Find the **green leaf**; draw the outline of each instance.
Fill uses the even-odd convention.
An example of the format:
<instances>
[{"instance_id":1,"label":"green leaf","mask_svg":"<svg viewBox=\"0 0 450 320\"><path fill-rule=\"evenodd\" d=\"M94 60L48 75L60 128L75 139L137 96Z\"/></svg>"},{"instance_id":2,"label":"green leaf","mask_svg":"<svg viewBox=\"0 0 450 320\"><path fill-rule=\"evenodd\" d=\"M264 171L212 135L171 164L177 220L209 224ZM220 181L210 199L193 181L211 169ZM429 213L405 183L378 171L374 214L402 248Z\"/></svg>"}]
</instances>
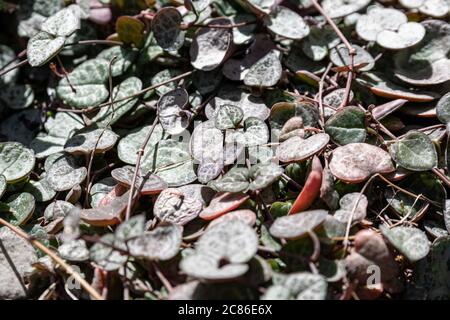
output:
<instances>
[{"instance_id":1,"label":"green leaf","mask_svg":"<svg viewBox=\"0 0 450 320\"><path fill-rule=\"evenodd\" d=\"M265 293L262 298L264 300L276 300L280 299L284 300L288 299L305 300L325 300L327 295L327 282L325 277L319 274L315 274L306 272L299 272L286 275L282 274L278 274L274 275L273 284Z\"/></svg>"},{"instance_id":2,"label":"green leaf","mask_svg":"<svg viewBox=\"0 0 450 320\"><path fill-rule=\"evenodd\" d=\"M448 93L441 97L436 106L436 114L439 120L445 124L449 123L450 121L450 93Z\"/></svg>"},{"instance_id":3,"label":"green leaf","mask_svg":"<svg viewBox=\"0 0 450 320\"><path fill-rule=\"evenodd\" d=\"M32 180L30 181L25 184L23 190L26 192L30 193L34 197L37 202L46 202L54 198L56 194L57 193L53 190L45 179L42 179L38 181L34 181Z\"/></svg>"},{"instance_id":4,"label":"green leaf","mask_svg":"<svg viewBox=\"0 0 450 320\"><path fill-rule=\"evenodd\" d=\"M244 115L242 109L236 106L232 105L223 105L216 114L215 121L215 126L217 129L224 130L229 129L236 128L238 124L242 121Z\"/></svg>"},{"instance_id":5,"label":"green leaf","mask_svg":"<svg viewBox=\"0 0 450 320\"><path fill-rule=\"evenodd\" d=\"M182 189L168 188L161 192L155 202L153 210L154 214L159 220L172 223L179 225L184 225L197 217L202 210L204 205L200 198L185 193Z\"/></svg>"},{"instance_id":6,"label":"green leaf","mask_svg":"<svg viewBox=\"0 0 450 320\"><path fill-rule=\"evenodd\" d=\"M57 37L59 36L66 37L70 35L80 28L80 20L78 16L74 12L72 8L64 8L53 15L43 22L42 27L41 25L41 30L53 36Z\"/></svg>"},{"instance_id":7,"label":"green leaf","mask_svg":"<svg viewBox=\"0 0 450 320\"><path fill-rule=\"evenodd\" d=\"M276 219L270 228L270 234L273 236L278 238L293 239L299 238L305 235L309 232L312 231L324 222L328 214L327 210L311 210L298 213L280 217Z\"/></svg>"},{"instance_id":8,"label":"green leaf","mask_svg":"<svg viewBox=\"0 0 450 320\"><path fill-rule=\"evenodd\" d=\"M28 175L32 170L34 168L35 162L34 152L21 144L16 142L5 142L0 144L0 172L6 179L8 183L14 182L20 180Z\"/></svg>"},{"instance_id":9,"label":"green leaf","mask_svg":"<svg viewBox=\"0 0 450 320\"><path fill-rule=\"evenodd\" d=\"M70 83L70 85L66 77L62 79L56 89L57 95L69 105L79 109L83 109L89 107L96 106L105 100L109 94L105 84L108 78L109 62L103 59L92 59L86 61L75 68L68 76ZM75 92L72 90L71 85L72 85Z\"/></svg>"},{"instance_id":10,"label":"green leaf","mask_svg":"<svg viewBox=\"0 0 450 320\"><path fill-rule=\"evenodd\" d=\"M64 147L64 151L73 154L85 154L90 155L92 152L97 153L103 153L112 148L115 144L117 140L117 135L113 131L105 129L95 129L80 133L68 139Z\"/></svg>"},{"instance_id":11,"label":"green leaf","mask_svg":"<svg viewBox=\"0 0 450 320\"><path fill-rule=\"evenodd\" d=\"M134 239L130 240L127 244L131 255L137 257L149 260L157 260L162 261L169 260L178 254L182 240L182 227L174 224L164 224Z\"/></svg>"},{"instance_id":12,"label":"green leaf","mask_svg":"<svg viewBox=\"0 0 450 320\"><path fill-rule=\"evenodd\" d=\"M329 118L325 125L325 130L330 136L332 140L336 143L340 145L345 145L350 143L359 142L364 142L366 138L365 117L365 112L357 107L350 106L336 112L333 116Z\"/></svg>"},{"instance_id":13,"label":"green leaf","mask_svg":"<svg viewBox=\"0 0 450 320\"><path fill-rule=\"evenodd\" d=\"M128 131L126 135L119 141L117 148L118 156L120 160L124 162L132 165L136 164L137 156L137 152L142 145L145 139L148 132L152 126L150 125L145 126ZM144 160L149 157L149 155L153 154L152 151L155 146L159 141L164 140L165 135L164 135L162 126L158 123L154 128L151 136L149 140L144 149L144 154L143 158Z\"/></svg>"},{"instance_id":14,"label":"green leaf","mask_svg":"<svg viewBox=\"0 0 450 320\"><path fill-rule=\"evenodd\" d=\"M416 171L427 171L437 166L437 154L433 143L427 135L418 131L409 131L404 137L393 144L390 148L390 152L394 160L399 165L409 170Z\"/></svg>"},{"instance_id":15,"label":"green leaf","mask_svg":"<svg viewBox=\"0 0 450 320\"><path fill-rule=\"evenodd\" d=\"M246 74L244 78L244 84L248 86L257 87L269 87L273 86L277 84L281 77L282 71L282 66L280 60L280 56L279 52L275 50L272 50L264 56L251 66L249 70Z\"/></svg>"},{"instance_id":16,"label":"green leaf","mask_svg":"<svg viewBox=\"0 0 450 320\"><path fill-rule=\"evenodd\" d=\"M34 67L42 66L56 55L57 55L62 48L65 42L65 37L61 36L55 37L45 32L40 32L29 40L27 47L27 53L29 64Z\"/></svg>"},{"instance_id":17,"label":"green leaf","mask_svg":"<svg viewBox=\"0 0 450 320\"><path fill-rule=\"evenodd\" d=\"M133 49L127 48L120 46L113 46L115 47L108 48L102 51L97 55L97 59L101 58L106 60L109 66L112 59L116 57L111 66L111 73L112 77L116 77L125 74L129 70L133 63L136 59L138 55L138 51Z\"/></svg>"},{"instance_id":18,"label":"green leaf","mask_svg":"<svg viewBox=\"0 0 450 320\"><path fill-rule=\"evenodd\" d=\"M264 19L264 23L270 31L280 36L296 40L301 40L309 34L310 30L308 24L304 21L302 17L295 12L291 10L286 7L280 6L276 6L274 10L273 8L268 16L267 14Z\"/></svg>"},{"instance_id":19,"label":"green leaf","mask_svg":"<svg viewBox=\"0 0 450 320\"><path fill-rule=\"evenodd\" d=\"M430 249L430 245L425 233L419 229L412 227L406 227L398 226L391 229L383 225L382 225L380 229L384 237L401 253L411 262L415 262L425 257L428 253Z\"/></svg>"},{"instance_id":20,"label":"green leaf","mask_svg":"<svg viewBox=\"0 0 450 320\"><path fill-rule=\"evenodd\" d=\"M120 16L116 21L116 30L118 34L121 41L128 44L133 43L136 47L140 48L144 45L144 35L145 25L142 21L137 18L130 16Z\"/></svg>"},{"instance_id":21,"label":"green leaf","mask_svg":"<svg viewBox=\"0 0 450 320\"><path fill-rule=\"evenodd\" d=\"M84 167L78 167L75 160L72 156L68 155L62 155L52 164L47 173L46 179L52 189L56 191L66 191L71 189L75 186L83 182L86 177L87 173L87 169Z\"/></svg>"},{"instance_id":22,"label":"green leaf","mask_svg":"<svg viewBox=\"0 0 450 320\"><path fill-rule=\"evenodd\" d=\"M35 199L30 193L24 192L19 194L15 194L6 199L5 203L7 207L7 211L12 215L6 219L12 224L16 226L23 225L31 218L35 209Z\"/></svg>"},{"instance_id":23,"label":"green leaf","mask_svg":"<svg viewBox=\"0 0 450 320\"><path fill-rule=\"evenodd\" d=\"M190 47L190 51L191 63L194 68L204 71L209 71L217 68L225 58L231 46L232 38L232 33L230 29L224 28L199 28L195 35L193 42ZM225 18L210 19L210 24L219 25L230 25L230 20ZM220 41L215 41L215 39L220 39Z\"/></svg>"},{"instance_id":24,"label":"green leaf","mask_svg":"<svg viewBox=\"0 0 450 320\"><path fill-rule=\"evenodd\" d=\"M129 77L113 89L113 101L117 100L125 99L124 101L117 102L112 105L108 105L100 109L99 113L92 119L98 126L103 127L114 124L125 114L133 108L136 103L138 99L137 97L126 99L127 97L137 94L142 88L142 82L139 78L135 77Z\"/></svg>"}]
</instances>

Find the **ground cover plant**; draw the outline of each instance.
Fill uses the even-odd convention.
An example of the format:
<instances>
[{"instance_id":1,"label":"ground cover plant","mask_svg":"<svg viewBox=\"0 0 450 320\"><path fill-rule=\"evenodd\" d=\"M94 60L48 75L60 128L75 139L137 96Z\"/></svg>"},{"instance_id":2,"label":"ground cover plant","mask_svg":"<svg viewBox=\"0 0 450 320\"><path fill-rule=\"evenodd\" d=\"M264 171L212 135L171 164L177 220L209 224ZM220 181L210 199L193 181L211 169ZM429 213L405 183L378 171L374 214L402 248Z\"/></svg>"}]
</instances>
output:
<instances>
[{"instance_id":1,"label":"ground cover plant","mask_svg":"<svg viewBox=\"0 0 450 320\"><path fill-rule=\"evenodd\" d=\"M448 199L450 153L450 24L448 0L322 0L76 0L0 0L0 299L127 299L302 299L450 299L450 203Z\"/></svg>"}]
</instances>

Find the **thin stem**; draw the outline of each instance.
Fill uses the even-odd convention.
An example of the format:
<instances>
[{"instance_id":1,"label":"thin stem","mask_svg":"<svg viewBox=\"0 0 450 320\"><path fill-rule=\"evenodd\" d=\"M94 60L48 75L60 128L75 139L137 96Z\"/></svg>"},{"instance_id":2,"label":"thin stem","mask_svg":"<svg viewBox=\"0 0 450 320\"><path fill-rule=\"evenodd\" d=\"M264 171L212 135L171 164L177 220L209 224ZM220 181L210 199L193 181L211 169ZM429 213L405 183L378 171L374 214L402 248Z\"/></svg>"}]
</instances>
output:
<instances>
[{"instance_id":1,"label":"thin stem","mask_svg":"<svg viewBox=\"0 0 450 320\"><path fill-rule=\"evenodd\" d=\"M233 24L224 25L210 24L190 24L184 27L186 28L193 27L208 28L227 29L237 28L253 24L257 23L254 21L247 21L249 22L244 22Z\"/></svg>"},{"instance_id":2,"label":"thin stem","mask_svg":"<svg viewBox=\"0 0 450 320\"><path fill-rule=\"evenodd\" d=\"M432 172L448 187L450 187L450 179L443 173L437 168L431 168Z\"/></svg>"},{"instance_id":3,"label":"thin stem","mask_svg":"<svg viewBox=\"0 0 450 320\"><path fill-rule=\"evenodd\" d=\"M335 32L347 48L349 50L349 54L351 55L355 55L356 51L335 23L323 9L316 0L311 0L311 1L314 6L325 19Z\"/></svg>"},{"instance_id":4,"label":"thin stem","mask_svg":"<svg viewBox=\"0 0 450 320\"><path fill-rule=\"evenodd\" d=\"M346 230L344 239L343 243L344 247L344 253L346 252L349 241L348 239L350 231L351 226L353 221L354 214L361 198L363 194L373 179L377 177L377 173L376 175L371 176L364 185L358 196L358 197L353 207L350 215L347 222Z\"/></svg>"},{"instance_id":5,"label":"thin stem","mask_svg":"<svg viewBox=\"0 0 450 320\"><path fill-rule=\"evenodd\" d=\"M0 73L0 77L8 73L13 70L21 67L27 64L28 63L28 59L25 59L20 62L1 72Z\"/></svg>"},{"instance_id":6,"label":"thin stem","mask_svg":"<svg viewBox=\"0 0 450 320\"><path fill-rule=\"evenodd\" d=\"M106 129L110 124L115 115L114 100L113 94L112 71L112 64L114 63L117 58L117 56L113 56L109 63L109 99L111 103L110 108L112 108L112 112L109 120L107 124L102 131L99 136L90 155L87 171L86 190L85 206L87 205L88 197L90 190L90 175L92 167L93 160L95 153L95 151ZM109 112L109 108L108 107L108 111L107 114Z\"/></svg>"},{"instance_id":7,"label":"thin stem","mask_svg":"<svg viewBox=\"0 0 450 320\"><path fill-rule=\"evenodd\" d=\"M69 74L65 68L64 65L61 60L58 54L56 57L59 64L63 73L63 75L66 79L68 84L72 91L72 92L76 94L76 89L75 89L70 81L69 76Z\"/></svg>"},{"instance_id":8,"label":"thin stem","mask_svg":"<svg viewBox=\"0 0 450 320\"><path fill-rule=\"evenodd\" d=\"M158 277L164 286L167 290L169 292L171 292L173 289L172 285L170 283L163 273L159 268L156 263L153 264L155 271L155 272Z\"/></svg>"},{"instance_id":9,"label":"thin stem","mask_svg":"<svg viewBox=\"0 0 450 320\"><path fill-rule=\"evenodd\" d=\"M1 218L0 219L0 224L8 228L19 236L31 243L35 247L43 252L63 268L68 275L73 277L95 300L104 300L100 294L78 273L68 264L62 259L54 252L48 248L43 244L37 240L31 237L24 231L20 228L13 225Z\"/></svg>"},{"instance_id":10,"label":"thin stem","mask_svg":"<svg viewBox=\"0 0 450 320\"><path fill-rule=\"evenodd\" d=\"M196 70L192 70L187 72L167 80L157 84L147 87L136 93L120 99L116 99L114 103L118 103L124 101L137 97L138 97L150 91L159 87L167 84L184 78L194 73L195 71ZM111 105L111 103L107 102L94 107L83 109L84 113L88 113L99 108L100 108Z\"/></svg>"},{"instance_id":11,"label":"thin stem","mask_svg":"<svg viewBox=\"0 0 450 320\"><path fill-rule=\"evenodd\" d=\"M119 46L123 45L123 42L119 41L109 40L84 40L76 42L65 44L65 47L79 44L82 45L95 45L99 44L112 45L119 45Z\"/></svg>"},{"instance_id":12,"label":"thin stem","mask_svg":"<svg viewBox=\"0 0 450 320\"><path fill-rule=\"evenodd\" d=\"M351 65L348 67L350 68L347 74L347 80L343 99L341 104L339 108L343 108L347 105L350 92L351 85L353 77L354 61L354 57L356 53L356 50L347 39L335 23L323 9L316 0L311 0L313 5L326 20L344 44L348 50L351 61Z\"/></svg>"},{"instance_id":13,"label":"thin stem","mask_svg":"<svg viewBox=\"0 0 450 320\"><path fill-rule=\"evenodd\" d=\"M131 214L131 210L134 203L135 198L134 196L136 180L137 180L137 175L139 174L141 161L143 155L145 150L146 146L148 143L155 128L159 121L158 115L157 115L145 138L145 139L141 146L137 152L137 158L136 165L131 186L130 191L127 208L126 211L125 220L128 220Z\"/></svg>"},{"instance_id":14,"label":"thin stem","mask_svg":"<svg viewBox=\"0 0 450 320\"><path fill-rule=\"evenodd\" d=\"M320 255L321 248L320 247L320 243L319 239L314 231L308 231L308 234L312 241L314 250L312 255L311 255L310 259L312 262L316 262L319 259Z\"/></svg>"},{"instance_id":15,"label":"thin stem","mask_svg":"<svg viewBox=\"0 0 450 320\"><path fill-rule=\"evenodd\" d=\"M294 180L284 173L280 176L289 183L290 183L294 186L299 190L300 190L304 187L302 186Z\"/></svg>"}]
</instances>

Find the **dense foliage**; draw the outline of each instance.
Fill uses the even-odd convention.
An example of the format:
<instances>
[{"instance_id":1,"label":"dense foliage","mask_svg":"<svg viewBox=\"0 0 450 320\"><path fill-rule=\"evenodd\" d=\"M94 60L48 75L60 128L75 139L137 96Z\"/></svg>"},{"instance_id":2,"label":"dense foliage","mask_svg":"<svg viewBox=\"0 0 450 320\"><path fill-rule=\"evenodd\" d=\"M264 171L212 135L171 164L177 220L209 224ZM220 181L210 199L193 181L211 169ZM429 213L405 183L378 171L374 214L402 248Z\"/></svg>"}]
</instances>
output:
<instances>
[{"instance_id":1,"label":"dense foliage","mask_svg":"<svg viewBox=\"0 0 450 320\"><path fill-rule=\"evenodd\" d=\"M450 299L450 200L446 200L450 179L448 165L450 106L450 25L448 21L450 5L446 0L322 0L154 0L0 0L0 249L0 299L446 299Z\"/></svg>"}]
</instances>

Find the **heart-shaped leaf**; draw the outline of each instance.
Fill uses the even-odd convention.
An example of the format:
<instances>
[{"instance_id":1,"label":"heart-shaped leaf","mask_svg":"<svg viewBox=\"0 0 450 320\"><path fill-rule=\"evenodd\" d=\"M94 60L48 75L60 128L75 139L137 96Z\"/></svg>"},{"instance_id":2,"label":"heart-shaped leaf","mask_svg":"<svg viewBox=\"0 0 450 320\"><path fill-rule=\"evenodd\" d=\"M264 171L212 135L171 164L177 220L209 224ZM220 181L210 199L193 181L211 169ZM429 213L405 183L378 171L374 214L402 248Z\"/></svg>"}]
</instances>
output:
<instances>
[{"instance_id":1,"label":"heart-shaped leaf","mask_svg":"<svg viewBox=\"0 0 450 320\"><path fill-rule=\"evenodd\" d=\"M359 16L355 29L359 37L367 41L376 41L379 33L385 30L398 30L401 25L407 23L408 20L406 16L402 11L395 9L391 8L377 7L369 7L367 14Z\"/></svg>"},{"instance_id":2,"label":"heart-shaped leaf","mask_svg":"<svg viewBox=\"0 0 450 320\"><path fill-rule=\"evenodd\" d=\"M450 60L447 56L446 44L450 38L450 27L446 22L438 20L428 20L421 23L426 31L425 38L416 46L400 51L394 56L395 68L394 72L397 77L403 81L415 85L432 85L442 83L450 79Z\"/></svg>"},{"instance_id":3,"label":"heart-shaped leaf","mask_svg":"<svg viewBox=\"0 0 450 320\"><path fill-rule=\"evenodd\" d=\"M100 241L96 243L90 248L90 252L89 257L93 261L106 271L113 271L118 269L128 260L128 256L119 251L114 249L114 247L118 247L122 249L126 250L126 245L121 242L116 241L114 234L106 234L100 238Z\"/></svg>"},{"instance_id":4,"label":"heart-shaped leaf","mask_svg":"<svg viewBox=\"0 0 450 320\"><path fill-rule=\"evenodd\" d=\"M340 209L334 213L334 218L343 223L347 224L349 219L353 222L358 222L362 220L366 217L367 211L368 201L366 196L359 193L355 192L353 193L349 193L343 196L339 201Z\"/></svg>"},{"instance_id":5,"label":"heart-shaped leaf","mask_svg":"<svg viewBox=\"0 0 450 320\"><path fill-rule=\"evenodd\" d=\"M74 205L66 201L58 200L56 200L48 205L45 210L44 213L44 217L46 221L52 221L57 219L66 217L74 207Z\"/></svg>"},{"instance_id":6,"label":"heart-shaped leaf","mask_svg":"<svg viewBox=\"0 0 450 320\"><path fill-rule=\"evenodd\" d=\"M388 173L394 171L394 167L391 160L390 154L378 147L364 143L353 143L340 147L336 148L333 152L331 161L329 167L333 175L337 178L346 182L353 183L358 183L364 181L371 175L377 173Z\"/></svg>"},{"instance_id":7,"label":"heart-shaped leaf","mask_svg":"<svg viewBox=\"0 0 450 320\"><path fill-rule=\"evenodd\" d=\"M121 47L123 46L114 46L101 51L97 56L97 58L105 59L109 64L114 57L113 63L111 65L111 76L115 77L119 76L125 73L132 65L138 54L137 50Z\"/></svg>"},{"instance_id":8,"label":"heart-shaped leaf","mask_svg":"<svg viewBox=\"0 0 450 320\"><path fill-rule=\"evenodd\" d=\"M319 152L326 147L329 141L330 137L327 133L320 133L312 136L306 139L303 139L297 136L290 138L279 145L277 149L277 156L280 161L284 162L288 162L301 161L306 159Z\"/></svg>"},{"instance_id":9,"label":"heart-shaped leaf","mask_svg":"<svg viewBox=\"0 0 450 320\"><path fill-rule=\"evenodd\" d=\"M254 64L253 64L244 78L244 84L248 86L257 87L270 87L276 85L281 78L282 70L279 54L278 50L272 50L268 53Z\"/></svg>"},{"instance_id":10,"label":"heart-shaped leaf","mask_svg":"<svg viewBox=\"0 0 450 320\"><path fill-rule=\"evenodd\" d=\"M330 50L329 57L331 61L335 66L340 67L345 67L351 65L352 59L349 53L348 48L343 44L341 44ZM357 45L352 44L352 46L356 51L353 61L354 65L366 65L360 68L361 71L367 71L371 70L374 66L375 62L372 56L366 50L361 47Z\"/></svg>"},{"instance_id":11,"label":"heart-shaped leaf","mask_svg":"<svg viewBox=\"0 0 450 320\"><path fill-rule=\"evenodd\" d=\"M296 40L300 40L307 36L310 31L309 26L305 22L301 16L286 7L278 6L271 10L270 14L265 16L264 23L270 31L280 36Z\"/></svg>"},{"instance_id":12,"label":"heart-shaped leaf","mask_svg":"<svg viewBox=\"0 0 450 320\"><path fill-rule=\"evenodd\" d=\"M234 220L238 220L243 222L251 227L256 223L256 219L257 219L256 215L253 211L246 209L242 209L240 210L232 211L213 220L209 223L208 228L212 227L216 225L225 221Z\"/></svg>"},{"instance_id":13,"label":"heart-shaped leaf","mask_svg":"<svg viewBox=\"0 0 450 320\"><path fill-rule=\"evenodd\" d=\"M153 126L148 125L128 132L119 142L117 148L118 156L120 160L124 162L132 165L136 164L137 158L137 152L140 148L145 140L149 130ZM149 140L144 149L144 154L143 159L146 159L148 155L153 154L152 151L154 147L158 142L164 138L163 129L161 125L157 124L154 128Z\"/></svg>"},{"instance_id":14,"label":"heart-shaped leaf","mask_svg":"<svg viewBox=\"0 0 450 320\"><path fill-rule=\"evenodd\" d=\"M117 140L117 135L113 131L105 129L94 129L96 130L91 130L80 133L68 139L64 147L64 151L73 154L91 154L92 152L97 153L103 153L107 151L112 148L115 144Z\"/></svg>"},{"instance_id":15,"label":"heart-shaped leaf","mask_svg":"<svg viewBox=\"0 0 450 320\"><path fill-rule=\"evenodd\" d=\"M75 160L72 156L64 154L62 155L53 163L48 171L45 179L46 179L52 189L56 191L66 191L71 189L75 186L83 182L86 177L87 173L87 169L84 167L80 167L77 165Z\"/></svg>"},{"instance_id":16,"label":"heart-shaped leaf","mask_svg":"<svg viewBox=\"0 0 450 320\"><path fill-rule=\"evenodd\" d=\"M324 10L332 19L339 18L347 16L364 8L370 3L370 0L324 0L321 4Z\"/></svg>"},{"instance_id":17,"label":"heart-shaped leaf","mask_svg":"<svg viewBox=\"0 0 450 320\"><path fill-rule=\"evenodd\" d=\"M26 224L26 223L32 216L35 209L35 199L30 193L24 192L23 193L15 194L11 196L5 200L6 210L11 215L7 219L10 223L17 226Z\"/></svg>"},{"instance_id":18,"label":"heart-shaped leaf","mask_svg":"<svg viewBox=\"0 0 450 320\"><path fill-rule=\"evenodd\" d=\"M184 225L197 217L202 210L204 205L200 199L185 193L179 189L170 188L162 191L159 195L155 202L153 210L156 217L163 221L174 223L178 225Z\"/></svg>"},{"instance_id":19,"label":"heart-shaped leaf","mask_svg":"<svg viewBox=\"0 0 450 320\"><path fill-rule=\"evenodd\" d=\"M128 190L127 192L120 196L112 200L107 206L103 206L91 209L86 209L80 210L80 216L83 221L91 225L96 226L106 226L118 224L121 222L123 214L124 214L128 204L129 192Z\"/></svg>"},{"instance_id":20,"label":"heart-shaped leaf","mask_svg":"<svg viewBox=\"0 0 450 320\"><path fill-rule=\"evenodd\" d=\"M172 7L165 7L158 11L152 20L152 29L157 43L164 49L170 51L175 51L182 47L184 42L185 32L180 30L180 25L182 21L182 16L176 8Z\"/></svg>"},{"instance_id":21,"label":"heart-shaped leaf","mask_svg":"<svg viewBox=\"0 0 450 320\"><path fill-rule=\"evenodd\" d=\"M152 174L148 176L144 175L140 172L137 176L136 182L136 186L141 192L141 194L150 195L159 193L167 187L167 183L156 175ZM132 184L135 168L131 166L126 166L121 168L117 168L111 171L111 176L117 181L123 185L130 187Z\"/></svg>"},{"instance_id":22,"label":"heart-shaped leaf","mask_svg":"<svg viewBox=\"0 0 450 320\"><path fill-rule=\"evenodd\" d=\"M75 14L73 9L68 7L63 9L59 11L55 14L50 17L42 23L41 30L47 33L56 37L60 36L65 37L70 35L80 28L80 21L79 17Z\"/></svg>"},{"instance_id":23,"label":"heart-shaped leaf","mask_svg":"<svg viewBox=\"0 0 450 320\"><path fill-rule=\"evenodd\" d=\"M384 30L377 34L377 44L385 48L393 50L398 50L408 48L413 46L417 44L424 38L426 31L423 25L419 23L415 22L410 22L401 24L397 31L388 30Z\"/></svg>"},{"instance_id":24,"label":"heart-shaped leaf","mask_svg":"<svg viewBox=\"0 0 450 320\"><path fill-rule=\"evenodd\" d=\"M34 197L37 202L46 202L54 198L56 194L57 193L53 190L45 179L42 179L38 181L34 181L32 180L30 181L25 184L23 190L26 192L30 193Z\"/></svg>"},{"instance_id":25,"label":"heart-shaped leaf","mask_svg":"<svg viewBox=\"0 0 450 320\"><path fill-rule=\"evenodd\" d=\"M103 59L92 59L84 62L77 67L68 75L69 81L65 77L60 81L56 91L60 98L73 107L81 109L97 105L104 101L109 95L105 84L108 78L109 62Z\"/></svg>"},{"instance_id":26,"label":"heart-shaped leaf","mask_svg":"<svg viewBox=\"0 0 450 320\"><path fill-rule=\"evenodd\" d=\"M149 260L158 260L162 261L169 260L175 256L178 252L182 241L182 227L175 224L165 224L158 227L151 231L144 233L143 235L131 240L127 243L131 255Z\"/></svg>"},{"instance_id":27,"label":"heart-shaped leaf","mask_svg":"<svg viewBox=\"0 0 450 320\"><path fill-rule=\"evenodd\" d=\"M270 234L275 237L279 238L294 239L301 237L305 235L309 232L313 230L323 223L328 214L327 210L313 210L309 211L306 211L277 218L274 222L270 228Z\"/></svg>"},{"instance_id":28,"label":"heart-shaped leaf","mask_svg":"<svg viewBox=\"0 0 450 320\"><path fill-rule=\"evenodd\" d=\"M286 275L280 274L275 275L273 280L274 284L266 291L262 298L264 300L277 300L281 299L284 300L288 299L305 300L325 300L327 293L327 282L325 277L319 274L315 274L306 272L299 272Z\"/></svg>"},{"instance_id":29,"label":"heart-shaped leaf","mask_svg":"<svg viewBox=\"0 0 450 320\"><path fill-rule=\"evenodd\" d=\"M55 37L45 32L40 32L29 40L27 47L27 53L29 64L34 67L42 66L56 55L62 49L65 42L65 37L61 36Z\"/></svg>"},{"instance_id":30,"label":"heart-shaped leaf","mask_svg":"<svg viewBox=\"0 0 450 320\"><path fill-rule=\"evenodd\" d=\"M398 226L391 229L383 225L380 229L384 237L401 253L411 262L415 262L425 257L428 253L430 249L430 245L425 233L418 229L413 227L406 227Z\"/></svg>"},{"instance_id":31,"label":"heart-shaped leaf","mask_svg":"<svg viewBox=\"0 0 450 320\"><path fill-rule=\"evenodd\" d=\"M21 144L16 142L5 142L0 144L0 172L5 178L8 183L14 182L23 178L27 176L31 172L34 167L35 163L35 159L33 151L27 148Z\"/></svg>"},{"instance_id":32,"label":"heart-shaped leaf","mask_svg":"<svg viewBox=\"0 0 450 320\"><path fill-rule=\"evenodd\" d=\"M258 245L258 239L255 231L246 224L240 221L232 220L226 221L207 229L197 242L195 252L213 257L218 261L221 259L226 259L230 264L239 263L244 263L248 261L256 254Z\"/></svg>"},{"instance_id":33,"label":"heart-shaped leaf","mask_svg":"<svg viewBox=\"0 0 450 320\"><path fill-rule=\"evenodd\" d=\"M137 101L137 96L126 100L126 98L134 95L138 93L142 88L142 82L139 78L135 77L129 77L113 89L113 99L118 101L124 99L124 100L116 103L115 102L113 106L109 105L104 107L100 109L99 113L92 119L98 126L103 127L114 124L125 114L133 108Z\"/></svg>"},{"instance_id":34,"label":"heart-shaped leaf","mask_svg":"<svg viewBox=\"0 0 450 320\"><path fill-rule=\"evenodd\" d=\"M193 167L194 163L189 153L187 143L178 142L173 140L164 140L159 142L157 146L154 149L142 163L142 172L147 172L152 171L165 181L169 187L175 187L187 184L193 182L197 178Z\"/></svg>"},{"instance_id":35,"label":"heart-shaped leaf","mask_svg":"<svg viewBox=\"0 0 450 320\"><path fill-rule=\"evenodd\" d=\"M242 109L234 105L224 104L217 112L215 118L215 127L218 129L223 130L236 128L239 123L243 120L244 115Z\"/></svg>"},{"instance_id":36,"label":"heart-shaped leaf","mask_svg":"<svg viewBox=\"0 0 450 320\"><path fill-rule=\"evenodd\" d=\"M333 116L329 118L325 125L325 130L330 136L333 141L338 144L342 145L359 142L364 142L366 138L365 117L365 112L357 107L350 106L336 112Z\"/></svg>"},{"instance_id":37,"label":"heart-shaped leaf","mask_svg":"<svg viewBox=\"0 0 450 320\"><path fill-rule=\"evenodd\" d=\"M116 30L119 36L120 40L126 43L134 44L138 48L142 47L144 40L144 36L145 24L140 20L134 17L128 16L120 16L116 21Z\"/></svg>"},{"instance_id":38,"label":"heart-shaped leaf","mask_svg":"<svg viewBox=\"0 0 450 320\"><path fill-rule=\"evenodd\" d=\"M405 137L391 145L390 150L392 157L397 163L399 165L409 170L416 171L427 171L437 166L437 154L433 143L427 135L418 131L410 131L405 136Z\"/></svg>"},{"instance_id":39,"label":"heart-shaped leaf","mask_svg":"<svg viewBox=\"0 0 450 320\"><path fill-rule=\"evenodd\" d=\"M62 244L58 249L58 252L62 258L71 261L79 262L81 261L85 261L89 259L89 251L86 245L85 241L80 239L81 240L76 240Z\"/></svg>"},{"instance_id":40,"label":"heart-shaped leaf","mask_svg":"<svg viewBox=\"0 0 450 320\"><path fill-rule=\"evenodd\" d=\"M228 53L232 39L232 33L230 29L224 28L200 28L197 32L193 40L190 50L191 63L194 68L205 71L209 71L218 67L223 61ZM230 23L229 19L219 18L210 21L210 24L217 25L229 25Z\"/></svg>"}]
</instances>

